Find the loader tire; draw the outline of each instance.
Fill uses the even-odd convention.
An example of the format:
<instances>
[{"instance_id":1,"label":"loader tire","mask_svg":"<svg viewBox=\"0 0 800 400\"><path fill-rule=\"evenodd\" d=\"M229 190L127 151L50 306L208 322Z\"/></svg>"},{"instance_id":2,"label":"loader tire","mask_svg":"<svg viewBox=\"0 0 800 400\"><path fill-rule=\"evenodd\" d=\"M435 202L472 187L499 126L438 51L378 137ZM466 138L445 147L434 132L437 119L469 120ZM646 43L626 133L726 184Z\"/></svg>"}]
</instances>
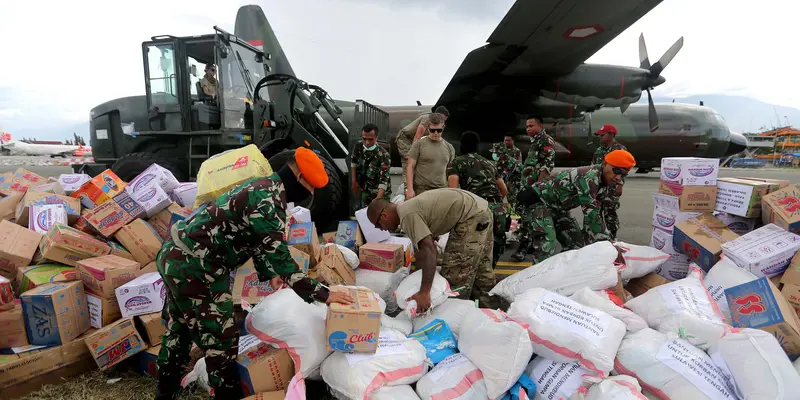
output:
<instances>
[{"instance_id":1,"label":"loader tire","mask_svg":"<svg viewBox=\"0 0 800 400\"><path fill-rule=\"evenodd\" d=\"M186 182L186 168L181 168L168 159L153 153L145 152L139 152L126 155L117 160L110 169L123 181L128 182L132 180L150 166L155 163L168 170L173 174L178 181L182 182Z\"/></svg>"}]
</instances>

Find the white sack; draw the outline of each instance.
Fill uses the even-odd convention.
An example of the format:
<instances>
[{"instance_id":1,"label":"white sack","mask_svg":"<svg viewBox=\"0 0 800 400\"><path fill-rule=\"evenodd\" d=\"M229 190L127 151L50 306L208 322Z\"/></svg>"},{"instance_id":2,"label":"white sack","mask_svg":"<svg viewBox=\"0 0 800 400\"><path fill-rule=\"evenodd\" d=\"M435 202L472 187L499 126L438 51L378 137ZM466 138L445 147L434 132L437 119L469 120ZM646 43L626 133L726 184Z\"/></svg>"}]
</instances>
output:
<instances>
[{"instance_id":1,"label":"white sack","mask_svg":"<svg viewBox=\"0 0 800 400\"><path fill-rule=\"evenodd\" d=\"M405 187L404 183L401 183L397 190L397 194L392 197L390 201L395 204L400 204L404 202L405 198Z\"/></svg>"},{"instance_id":2,"label":"white sack","mask_svg":"<svg viewBox=\"0 0 800 400\"><path fill-rule=\"evenodd\" d=\"M191 382L196 382L198 386L206 392L209 393L211 390L208 380L208 375L206 370L206 366L205 357L198 359L195 364L192 371L183 377L181 383L181 387L187 387Z\"/></svg>"},{"instance_id":3,"label":"white sack","mask_svg":"<svg viewBox=\"0 0 800 400\"><path fill-rule=\"evenodd\" d=\"M593 291L588 288L584 288L569 297L573 300L585 306L592 307L605 312L611 316L621 321L625 324L628 331L634 331L646 328L648 327L647 322L641 317L630 310L619 306L609 299L608 294L604 291Z\"/></svg>"},{"instance_id":4,"label":"white sack","mask_svg":"<svg viewBox=\"0 0 800 400\"><path fill-rule=\"evenodd\" d=\"M743 399L760 399L781 400L800 399L800 377L777 340L772 334L761 330L747 328L734 331L728 331L709 352L713 361L719 366L730 371Z\"/></svg>"},{"instance_id":5,"label":"white sack","mask_svg":"<svg viewBox=\"0 0 800 400\"><path fill-rule=\"evenodd\" d=\"M536 384L536 393L533 400L543 400L566 399L575 394L582 385L584 375L591 374L591 372L583 368L577 363L565 363L553 361L542 357L537 357L529 363L525 370L525 374Z\"/></svg>"},{"instance_id":6,"label":"white sack","mask_svg":"<svg viewBox=\"0 0 800 400\"><path fill-rule=\"evenodd\" d=\"M626 263L621 268L622 280L626 281L632 279L642 277L654 271L663 265L666 261L670 259L671 255L660 250L649 246L634 245L619 241L614 244L623 251L623 257Z\"/></svg>"},{"instance_id":7,"label":"white sack","mask_svg":"<svg viewBox=\"0 0 800 400\"><path fill-rule=\"evenodd\" d=\"M618 250L608 241L601 241L579 249L563 252L514 274L502 280L490 291L491 295L500 296L512 303L515 298L530 289L535 288L543 288L568 297L586 286L593 290L603 290L616 286L619 278L617 268L614 263L618 256Z\"/></svg>"},{"instance_id":8,"label":"white sack","mask_svg":"<svg viewBox=\"0 0 800 400\"><path fill-rule=\"evenodd\" d=\"M800 358L799 358L793 362L793 365L796 371L800 374Z\"/></svg>"},{"instance_id":9,"label":"white sack","mask_svg":"<svg viewBox=\"0 0 800 400\"><path fill-rule=\"evenodd\" d=\"M487 309L471 309L464 317L461 324L460 335L458 342L459 351L481 370L484 377L489 399L495 400L501 398L505 392L513 386L522 374L532 355L533 351L528 333L519 323L507 320L506 315L501 311L495 311Z\"/></svg>"},{"instance_id":10,"label":"white sack","mask_svg":"<svg viewBox=\"0 0 800 400\"><path fill-rule=\"evenodd\" d=\"M277 291L261 300L248 315L246 321L246 327L248 332L254 335L264 342L279 348L286 348L294 361L296 373L299 372L303 378L310 376L319 366L331 352L327 348L326 335L326 307L307 303L303 300L291 288L285 288Z\"/></svg>"},{"instance_id":11,"label":"white sack","mask_svg":"<svg viewBox=\"0 0 800 400\"><path fill-rule=\"evenodd\" d=\"M375 391L370 395L369 400L420 400L413 388L409 385L400 385L398 386L389 386L383 387Z\"/></svg>"},{"instance_id":12,"label":"white sack","mask_svg":"<svg viewBox=\"0 0 800 400\"><path fill-rule=\"evenodd\" d=\"M580 392L572 397L570 400L648 400L641 392L641 387L636 379L625 375L620 375L608 378L588 388L582 388Z\"/></svg>"},{"instance_id":13,"label":"white sack","mask_svg":"<svg viewBox=\"0 0 800 400\"><path fill-rule=\"evenodd\" d=\"M696 268L691 268L686 278L652 288L642 295L628 301L625 306L644 318L650 327L662 333L673 333L681 335L691 343L705 350L721 338L725 331L726 325L718 307L711 297L702 279L703 272Z\"/></svg>"},{"instance_id":14,"label":"white sack","mask_svg":"<svg viewBox=\"0 0 800 400\"><path fill-rule=\"evenodd\" d=\"M331 243L325 243L320 247L323 248L335 245L342 254L346 262L353 270L357 270L360 264L360 261L358 256L355 252L348 248L342 245Z\"/></svg>"},{"instance_id":15,"label":"white sack","mask_svg":"<svg viewBox=\"0 0 800 400\"><path fill-rule=\"evenodd\" d=\"M404 310L412 319L417 315L415 299L407 303L406 300L418 292L421 286L422 270L417 270L401 281L394 294L399 307ZM448 297L458 295L452 292L448 281L437 272L435 274L430 293L431 303L431 308L434 308L443 303Z\"/></svg>"},{"instance_id":16,"label":"white sack","mask_svg":"<svg viewBox=\"0 0 800 400\"><path fill-rule=\"evenodd\" d=\"M380 335L376 354L334 352L322 363L321 372L324 380L334 392L346 399L361 399L368 400L372 392L383 386L409 385L418 381L428 369L425 363L427 357L425 347L416 340L408 338L400 332L390 329L382 329Z\"/></svg>"},{"instance_id":17,"label":"white sack","mask_svg":"<svg viewBox=\"0 0 800 400\"><path fill-rule=\"evenodd\" d=\"M416 387L417 393L421 399L430 399L435 398L439 399L458 400L487 399L488 395L486 385L481 370L462 353L456 353L445 358L417 382ZM467 385L460 386L463 380Z\"/></svg>"},{"instance_id":18,"label":"white sack","mask_svg":"<svg viewBox=\"0 0 800 400\"><path fill-rule=\"evenodd\" d=\"M407 336L411 334L414 331L411 320L409 318L405 313L401 313L394 317L385 314L381 316L381 328L387 328L396 330Z\"/></svg>"},{"instance_id":19,"label":"white sack","mask_svg":"<svg viewBox=\"0 0 800 400\"><path fill-rule=\"evenodd\" d=\"M731 315L725 295L723 290L752 281L758 278L748 271L737 266L733 261L728 258L723 256L720 261L713 266L706 275L704 279L706 287L722 314L726 323L731 324Z\"/></svg>"},{"instance_id":20,"label":"white sack","mask_svg":"<svg viewBox=\"0 0 800 400\"><path fill-rule=\"evenodd\" d=\"M723 371L715 365L706 353L684 340L678 338L670 339L664 334L649 328L627 334L619 348L614 368L617 373L635 377L643 387L662 400L736 400L735 389Z\"/></svg>"},{"instance_id":21,"label":"white sack","mask_svg":"<svg viewBox=\"0 0 800 400\"><path fill-rule=\"evenodd\" d=\"M600 310L585 306L561 295L539 288L527 290L509 307L508 317L527 325L534 351L538 355L554 361L567 362L577 362L583 367L595 373L598 377L603 378L612 370L616 351L626 332L626 325L619 320Z\"/></svg>"},{"instance_id":22,"label":"white sack","mask_svg":"<svg viewBox=\"0 0 800 400\"><path fill-rule=\"evenodd\" d=\"M417 331L431 322L436 319L440 319L446 322L451 331L453 332L456 338L458 338L461 324L465 315L471 310L477 308L474 301L454 298L449 298L440 305L423 315L417 316L412 320L414 331Z\"/></svg>"},{"instance_id":23,"label":"white sack","mask_svg":"<svg viewBox=\"0 0 800 400\"><path fill-rule=\"evenodd\" d=\"M397 310L397 302L394 293L402 280L408 276L409 272L408 268L403 267L393 273L382 271L378 271L366 269L359 269L355 270L356 284L360 286L364 286L369 288L379 295L387 304L387 312L391 314Z\"/></svg>"}]
</instances>

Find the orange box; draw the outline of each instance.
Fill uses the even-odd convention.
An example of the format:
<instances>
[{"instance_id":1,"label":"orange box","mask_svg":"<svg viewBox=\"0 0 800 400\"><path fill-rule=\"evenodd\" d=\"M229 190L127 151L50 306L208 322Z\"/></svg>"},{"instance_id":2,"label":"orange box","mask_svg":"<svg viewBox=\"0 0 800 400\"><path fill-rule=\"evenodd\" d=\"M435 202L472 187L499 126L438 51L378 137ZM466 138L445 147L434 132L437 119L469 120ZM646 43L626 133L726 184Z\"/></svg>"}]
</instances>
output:
<instances>
[{"instance_id":1,"label":"orange box","mask_svg":"<svg viewBox=\"0 0 800 400\"><path fill-rule=\"evenodd\" d=\"M115 174L109 168L89 181L85 183L76 191L72 193L71 197L79 199L85 208L92 208L98 206L111 199L125 188L126 184Z\"/></svg>"}]
</instances>

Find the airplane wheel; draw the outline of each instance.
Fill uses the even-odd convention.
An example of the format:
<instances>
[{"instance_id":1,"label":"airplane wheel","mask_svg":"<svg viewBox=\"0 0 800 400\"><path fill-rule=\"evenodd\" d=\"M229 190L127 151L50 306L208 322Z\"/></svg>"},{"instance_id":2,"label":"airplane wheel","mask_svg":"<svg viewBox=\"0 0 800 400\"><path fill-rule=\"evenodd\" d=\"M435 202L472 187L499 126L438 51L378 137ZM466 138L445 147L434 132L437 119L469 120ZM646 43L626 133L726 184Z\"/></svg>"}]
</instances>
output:
<instances>
[{"instance_id":1,"label":"airplane wheel","mask_svg":"<svg viewBox=\"0 0 800 400\"><path fill-rule=\"evenodd\" d=\"M169 160L153 153L143 152L138 153L132 153L124 156L117 160L110 169L123 181L128 182L132 180L150 166L155 163L168 170L173 174L178 181L185 182L187 178L185 172Z\"/></svg>"}]
</instances>

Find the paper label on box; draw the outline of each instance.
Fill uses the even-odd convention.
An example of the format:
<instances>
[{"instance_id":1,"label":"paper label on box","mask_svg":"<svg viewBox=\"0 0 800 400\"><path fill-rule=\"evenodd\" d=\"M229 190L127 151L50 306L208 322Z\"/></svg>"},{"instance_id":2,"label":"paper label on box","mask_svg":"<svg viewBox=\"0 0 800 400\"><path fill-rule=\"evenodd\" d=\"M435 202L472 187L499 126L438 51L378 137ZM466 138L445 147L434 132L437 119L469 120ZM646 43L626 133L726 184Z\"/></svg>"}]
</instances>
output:
<instances>
[{"instance_id":1,"label":"paper label on box","mask_svg":"<svg viewBox=\"0 0 800 400\"><path fill-rule=\"evenodd\" d=\"M674 312L680 313L684 311L698 318L714 322L720 322L719 318L713 318L716 314L704 289L699 287L689 286L672 283L673 284L661 285L656 288L663 298L667 306Z\"/></svg>"},{"instance_id":2,"label":"paper label on box","mask_svg":"<svg viewBox=\"0 0 800 400\"><path fill-rule=\"evenodd\" d=\"M677 339L663 343L657 354L656 358L671 369L685 378L711 399L727 399L736 400L735 390L731 386L731 382L725 379L724 374L705 353L700 353L694 346L683 340Z\"/></svg>"},{"instance_id":3,"label":"paper label on box","mask_svg":"<svg viewBox=\"0 0 800 400\"><path fill-rule=\"evenodd\" d=\"M402 340L395 339L391 334L380 334L376 351L374 354L364 353L349 353L345 354L348 362L351 366L359 362L379 356L385 356L389 355L402 354L406 352L406 349Z\"/></svg>"},{"instance_id":4,"label":"paper label on box","mask_svg":"<svg viewBox=\"0 0 800 400\"><path fill-rule=\"evenodd\" d=\"M548 292L542 298L536 310L536 315L547 323L554 325L566 331L580 336L589 341L596 346L599 345L602 337L608 329L612 321L609 315L599 310L583 306L576 302L562 296Z\"/></svg>"},{"instance_id":5,"label":"paper label on box","mask_svg":"<svg viewBox=\"0 0 800 400\"><path fill-rule=\"evenodd\" d=\"M537 393L546 399L557 399L568 398L574 394L582 384L582 376L590 372L576 363L564 363L552 361L553 362L537 362L532 371L532 378L535 379Z\"/></svg>"},{"instance_id":6,"label":"paper label on box","mask_svg":"<svg viewBox=\"0 0 800 400\"><path fill-rule=\"evenodd\" d=\"M245 352L252 347L256 346L263 342L252 334L246 335L240 336L239 341L238 354L240 355Z\"/></svg>"},{"instance_id":7,"label":"paper label on box","mask_svg":"<svg viewBox=\"0 0 800 400\"><path fill-rule=\"evenodd\" d=\"M717 184L718 188L716 204L716 210L723 211L732 214L742 216L747 216L750 206L753 194L754 187L746 185L727 182L720 180Z\"/></svg>"},{"instance_id":8,"label":"paper label on box","mask_svg":"<svg viewBox=\"0 0 800 400\"><path fill-rule=\"evenodd\" d=\"M87 294L86 295L87 302L90 315L90 326L94 328L99 329L103 327L102 322L102 299L93 295Z\"/></svg>"},{"instance_id":9,"label":"paper label on box","mask_svg":"<svg viewBox=\"0 0 800 400\"><path fill-rule=\"evenodd\" d=\"M426 375L434 381L440 380L443 376L449 372L450 368L469 362L470 362L468 358L462 353L459 353L448 356L441 361L429 372Z\"/></svg>"}]
</instances>

